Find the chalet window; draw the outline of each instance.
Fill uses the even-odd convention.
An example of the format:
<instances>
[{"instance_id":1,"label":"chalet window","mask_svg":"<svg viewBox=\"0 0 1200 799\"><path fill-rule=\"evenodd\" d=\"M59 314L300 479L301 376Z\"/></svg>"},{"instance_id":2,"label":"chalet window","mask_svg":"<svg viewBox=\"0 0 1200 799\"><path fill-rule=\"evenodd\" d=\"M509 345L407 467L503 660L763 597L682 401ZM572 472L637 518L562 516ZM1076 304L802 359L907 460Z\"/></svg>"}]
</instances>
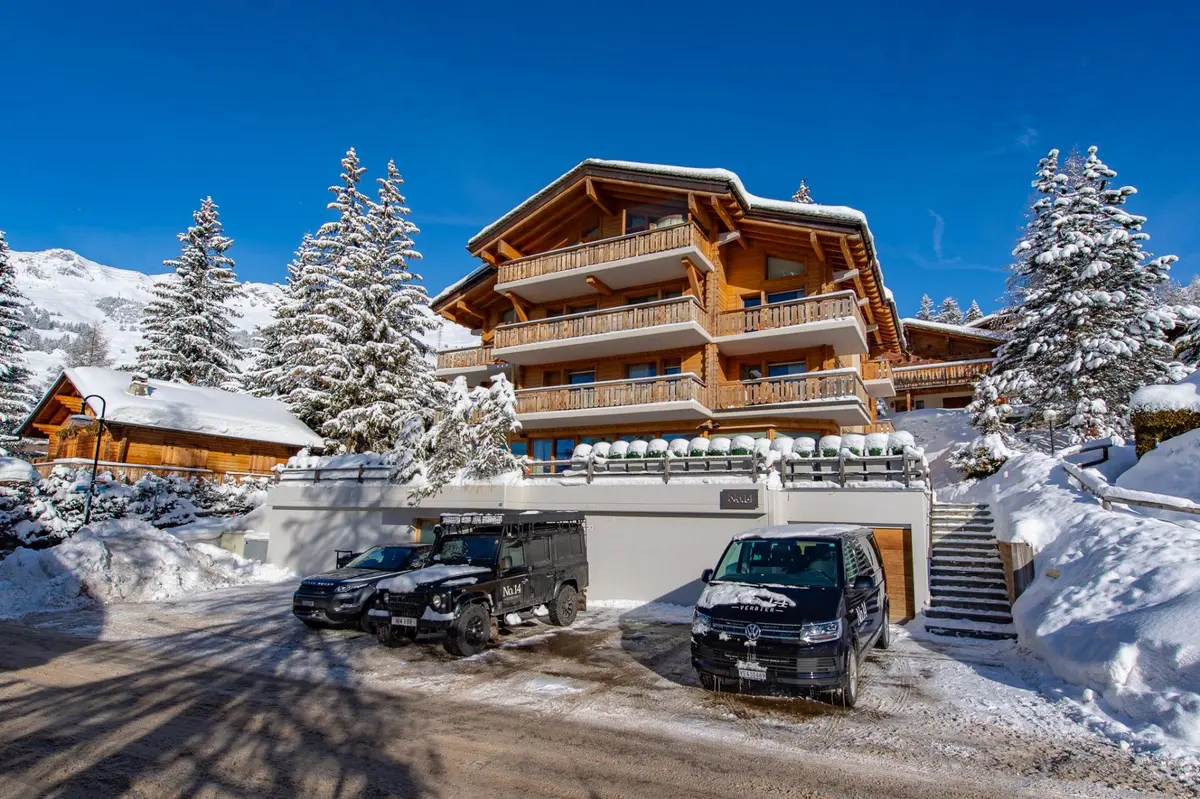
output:
<instances>
[{"instance_id":1,"label":"chalet window","mask_svg":"<svg viewBox=\"0 0 1200 799\"><path fill-rule=\"evenodd\" d=\"M564 460L569 461L573 454L575 447L575 438L557 439L554 442L554 456L555 460Z\"/></svg>"},{"instance_id":2,"label":"chalet window","mask_svg":"<svg viewBox=\"0 0 1200 799\"><path fill-rule=\"evenodd\" d=\"M921 400L917 400L915 403L915 410L923 410L925 407L925 401Z\"/></svg>"},{"instance_id":3,"label":"chalet window","mask_svg":"<svg viewBox=\"0 0 1200 799\"><path fill-rule=\"evenodd\" d=\"M775 292L767 294L767 304L785 302L798 300L803 298L806 293L802 290L792 290L788 291Z\"/></svg>"},{"instance_id":4,"label":"chalet window","mask_svg":"<svg viewBox=\"0 0 1200 799\"><path fill-rule=\"evenodd\" d=\"M667 358L663 360L663 369L662 371L664 375L677 375L682 373L682 366L680 358Z\"/></svg>"},{"instance_id":5,"label":"chalet window","mask_svg":"<svg viewBox=\"0 0 1200 799\"><path fill-rule=\"evenodd\" d=\"M598 307L594 302L590 304L585 304L568 307L568 311L572 314L596 311Z\"/></svg>"},{"instance_id":6,"label":"chalet window","mask_svg":"<svg viewBox=\"0 0 1200 799\"><path fill-rule=\"evenodd\" d=\"M805 271L805 265L804 261L796 261L772 256L768 256L766 264L766 275L767 279L776 279L801 276Z\"/></svg>"},{"instance_id":7,"label":"chalet window","mask_svg":"<svg viewBox=\"0 0 1200 799\"><path fill-rule=\"evenodd\" d=\"M581 242L585 243L599 240L602 236L601 227L598 223L594 228L586 231L581 235Z\"/></svg>"},{"instance_id":8,"label":"chalet window","mask_svg":"<svg viewBox=\"0 0 1200 799\"><path fill-rule=\"evenodd\" d=\"M571 385L576 385L592 383L596 381L594 368L589 370L578 370L566 372L567 383Z\"/></svg>"},{"instance_id":9,"label":"chalet window","mask_svg":"<svg viewBox=\"0 0 1200 799\"><path fill-rule=\"evenodd\" d=\"M686 205L678 201L670 201L657 204L636 206L627 210L625 215L626 221L625 230L626 234L634 233L682 223L686 220Z\"/></svg>"},{"instance_id":10,"label":"chalet window","mask_svg":"<svg viewBox=\"0 0 1200 799\"><path fill-rule=\"evenodd\" d=\"M755 293L757 294L745 295L741 297L743 307L746 308L758 307L762 305L762 295Z\"/></svg>"},{"instance_id":11,"label":"chalet window","mask_svg":"<svg viewBox=\"0 0 1200 799\"><path fill-rule=\"evenodd\" d=\"M762 369L760 364L742 364L740 367L740 378L742 381L762 379L763 375Z\"/></svg>"},{"instance_id":12,"label":"chalet window","mask_svg":"<svg viewBox=\"0 0 1200 799\"><path fill-rule=\"evenodd\" d=\"M633 305L654 302L658 300L658 296L654 294L634 297L628 297L626 301L628 305Z\"/></svg>"},{"instance_id":13,"label":"chalet window","mask_svg":"<svg viewBox=\"0 0 1200 799\"><path fill-rule=\"evenodd\" d=\"M789 362L767 363L767 373L769 377L785 377L801 375L807 371L807 367L805 362L802 361L798 362Z\"/></svg>"},{"instance_id":14,"label":"chalet window","mask_svg":"<svg viewBox=\"0 0 1200 799\"><path fill-rule=\"evenodd\" d=\"M683 293L682 289L671 289L669 290L664 290L662 293L662 299L668 299L683 297Z\"/></svg>"},{"instance_id":15,"label":"chalet window","mask_svg":"<svg viewBox=\"0 0 1200 799\"><path fill-rule=\"evenodd\" d=\"M628 364L626 367L626 375L628 379L647 378L657 376L657 364L653 362L646 362L644 363Z\"/></svg>"},{"instance_id":16,"label":"chalet window","mask_svg":"<svg viewBox=\"0 0 1200 799\"><path fill-rule=\"evenodd\" d=\"M516 322L516 314L515 309L509 308L501 313L500 318L500 324L510 324Z\"/></svg>"},{"instance_id":17,"label":"chalet window","mask_svg":"<svg viewBox=\"0 0 1200 799\"><path fill-rule=\"evenodd\" d=\"M509 445L509 449L512 454L517 457L525 457L527 453L527 443L524 441L516 441L518 442L513 442Z\"/></svg>"},{"instance_id":18,"label":"chalet window","mask_svg":"<svg viewBox=\"0 0 1200 799\"><path fill-rule=\"evenodd\" d=\"M557 317L563 315L563 312L561 308L547 308L545 311L545 318L552 318Z\"/></svg>"}]
</instances>

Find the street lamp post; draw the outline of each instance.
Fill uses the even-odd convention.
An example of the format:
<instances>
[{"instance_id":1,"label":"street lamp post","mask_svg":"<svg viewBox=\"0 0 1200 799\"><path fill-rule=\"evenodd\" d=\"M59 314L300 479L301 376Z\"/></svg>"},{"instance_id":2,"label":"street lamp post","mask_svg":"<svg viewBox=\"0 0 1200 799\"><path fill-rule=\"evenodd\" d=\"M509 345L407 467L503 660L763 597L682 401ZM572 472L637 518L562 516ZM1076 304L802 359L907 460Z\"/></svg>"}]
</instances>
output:
<instances>
[{"instance_id":1,"label":"street lamp post","mask_svg":"<svg viewBox=\"0 0 1200 799\"><path fill-rule=\"evenodd\" d=\"M84 396L81 402L81 409L86 406L89 399L95 398L100 401L100 414L98 418L98 425L92 472L85 508L84 526L89 523L93 499L95 492L95 486L105 421L106 401L103 396L96 394ZM75 426L90 426L94 418L80 412L80 414L73 414L68 421Z\"/></svg>"},{"instance_id":2,"label":"street lamp post","mask_svg":"<svg viewBox=\"0 0 1200 799\"><path fill-rule=\"evenodd\" d=\"M1055 429L1054 424L1059 412L1053 409L1048 409L1043 412L1043 417L1049 427L1050 437L1050 453L1053 457L1055 453L1055 440L1054 435Z\"/></svg>"}]
</instances>

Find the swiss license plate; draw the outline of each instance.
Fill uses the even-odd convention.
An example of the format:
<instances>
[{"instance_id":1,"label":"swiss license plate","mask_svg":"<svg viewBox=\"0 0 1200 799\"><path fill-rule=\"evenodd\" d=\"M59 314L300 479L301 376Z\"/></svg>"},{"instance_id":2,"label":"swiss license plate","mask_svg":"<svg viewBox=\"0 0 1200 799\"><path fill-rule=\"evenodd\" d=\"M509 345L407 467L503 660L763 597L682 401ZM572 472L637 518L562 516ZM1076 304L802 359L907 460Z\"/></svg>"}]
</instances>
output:
<instances>
[{"instance_id":1,"label":"swiss license plate","mask_svg":"<svg viewBox=\"0 0 1200 799\"><path fill-rule=\"evenodd\" d=\"M392 624L396 626L409 627L417 628L417 619L408 617L392 617Z\"/></svg>"},{"instance_id":2,"label":"swiss license plate","mask_svg":"<svg viewBox=\"0 0 1200 799\"><path fill-rule=\"evenodd\" d=\"M766 681L766 668L756 663L738 662L737 669L739 678L743 680L762 681Z\"/></svg>"},{"instance_id":3,"label":"swiss license plate","mask_svg":"<svg viewBox=\"0 0 1200 799\"><path fill-rule=\"evenodd\" d=\"M314 600L300 600L299 605L306 607L314 607Z\"/></svg>"}]
</instances>

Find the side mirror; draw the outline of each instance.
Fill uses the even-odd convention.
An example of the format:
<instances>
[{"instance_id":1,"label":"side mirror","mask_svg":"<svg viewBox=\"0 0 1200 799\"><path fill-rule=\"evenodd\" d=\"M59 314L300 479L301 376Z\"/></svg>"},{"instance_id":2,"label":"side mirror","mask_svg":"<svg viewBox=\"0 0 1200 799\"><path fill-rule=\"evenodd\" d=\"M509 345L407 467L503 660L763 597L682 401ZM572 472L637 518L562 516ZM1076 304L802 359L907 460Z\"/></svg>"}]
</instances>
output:
<instances>
[{"instance_id":1,"label":"side mirror","mask_svg":"<svg viewBox=\"0 0 1200 799\"><path fill-rule=\"evenodd\" d=\"M714 574L714 570L712 568L703 570L703 571L700 577L701 582L706 584L710 582Z\"/></svg>"},{"instance_id":2,"label":"side mirror","mask_svg":"<svg viewBox=\"0 0 1200 799\"><path fill-rule=\"evenodd\" d=\"M874 579L870 576L863 575L856 578L853 585L854 589L860 591L870 590L876 587Z\"/></svg>"}]
</instances>

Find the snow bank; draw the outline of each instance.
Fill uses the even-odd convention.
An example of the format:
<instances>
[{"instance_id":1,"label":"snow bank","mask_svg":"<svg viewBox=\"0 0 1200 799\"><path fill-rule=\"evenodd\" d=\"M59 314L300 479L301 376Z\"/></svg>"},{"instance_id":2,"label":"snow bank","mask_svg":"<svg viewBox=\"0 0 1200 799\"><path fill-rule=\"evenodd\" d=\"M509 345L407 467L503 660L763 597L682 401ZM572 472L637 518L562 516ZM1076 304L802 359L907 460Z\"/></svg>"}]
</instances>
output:
<instances>
[{"instance_id":1,"label":"snow bank","mask_svg":"<svg viewBox=\"0 0 1200 799\"><path fill-rule=\"evenodd\" d=\"M1200 428L1163 442L1144 456L1116 479L1116 487L1131 491L1171 495L1195 503L1200 503ZM1186 514L1170 511L1142 508L1141 513L1193 525L1200 525L1200 515Z\"/></svg>"},{"instance_id":2,"label":"snow bank","mask_svg":"<svg viewBox=\"0 0 1200 799\"><path fill-rule=\"evenodd\" d=\"M1200 372L1196 372L1176 384L1145 386L1134 393L1131 400L1131 413L1145 413L1181 410L1200 412Z\"/></svg>"},{"instance_id":3,"label":"snow bank","mask_svg":"<svg viewBox=\"0 0 1200 799\"><path fill-rule=\"evenodd\" d=\"M118 520L91 525L57 546L42 550L19 548L0 562L0 618L14 618L35 612L82 608L97 603L161 601L186 594L243 584L282 581L292 577L291 573L274 566L253 562L208 544L189 544L142 521Z\"/></svg>"},{"instance_id":4,"label":"snow bank","mask_svg":"<svg viewBox=\"0 0 1200 799\"><path fill-rule=\"evenodd\" d=\"M970 414L964 409L926 409L904 413L894 414L890 418L899 432L889 435L889 450L894 451L897 447L916 446L923 449L930 468L931 481L938 491L939 499L945 499L942 495L943 487L962 481L962 474L952 460L952 456L959 445L973 441L978 434L970 425Z\"/></svg>"},{"instance_id":5,"label":"snow bank","mask_svg":"<svg viewBox=\"0 0 1200 799\"><path fill-rule=\"evenodd\" d=\"M39 482L39 472L28 462L14 457L0 457L0 483L18 483L35 484Z\"/></svg>"}]
</instances>

